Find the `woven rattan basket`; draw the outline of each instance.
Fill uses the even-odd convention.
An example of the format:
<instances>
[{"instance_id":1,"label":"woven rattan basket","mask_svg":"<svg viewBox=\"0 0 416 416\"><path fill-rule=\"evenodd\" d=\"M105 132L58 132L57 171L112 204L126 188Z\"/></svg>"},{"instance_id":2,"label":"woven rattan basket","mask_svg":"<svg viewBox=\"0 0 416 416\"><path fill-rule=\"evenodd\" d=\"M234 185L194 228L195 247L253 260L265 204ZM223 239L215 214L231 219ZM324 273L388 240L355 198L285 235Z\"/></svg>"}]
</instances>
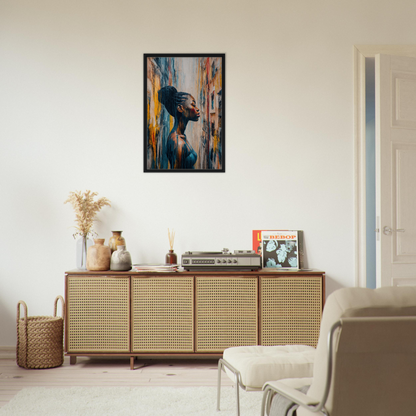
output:
<instances>
[{"instance_id":1,"label":"woven rattan basket","mask_svg":"<svg viewBox=\"0 0 416 416\"><path fill-rule=\"evenodd\" d=\"M63 347L64 307L64 300L61 295L56 297L54 307L54 316L39 316L27 317L27 304L23 301L19 301L17 307L17 340L16 359L17 363L20 367L33 369L50 368L62 365L64 360ZM62 301L62 317L56 317L58 299ZM20 318L20 306L22 305L24 309L24 317Z\"/></svg>"}]
</instances>

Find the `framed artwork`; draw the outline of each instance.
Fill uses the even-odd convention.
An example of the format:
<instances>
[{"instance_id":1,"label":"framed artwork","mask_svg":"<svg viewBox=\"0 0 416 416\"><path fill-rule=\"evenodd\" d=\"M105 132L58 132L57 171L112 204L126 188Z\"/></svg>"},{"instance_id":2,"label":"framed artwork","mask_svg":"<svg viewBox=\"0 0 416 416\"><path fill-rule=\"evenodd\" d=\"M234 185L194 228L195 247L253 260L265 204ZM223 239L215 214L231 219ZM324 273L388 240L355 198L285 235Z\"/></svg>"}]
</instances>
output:
<instances>
[{"instance_id":1,"label":"framed artwork","mask_svg":"<svg viewBox=\"0 0 416 416\"><path fill-rule=\"evenodd\" d=\"M225 172L225 54L144 54L144 172Z\"/></svg>"}]
</instances>

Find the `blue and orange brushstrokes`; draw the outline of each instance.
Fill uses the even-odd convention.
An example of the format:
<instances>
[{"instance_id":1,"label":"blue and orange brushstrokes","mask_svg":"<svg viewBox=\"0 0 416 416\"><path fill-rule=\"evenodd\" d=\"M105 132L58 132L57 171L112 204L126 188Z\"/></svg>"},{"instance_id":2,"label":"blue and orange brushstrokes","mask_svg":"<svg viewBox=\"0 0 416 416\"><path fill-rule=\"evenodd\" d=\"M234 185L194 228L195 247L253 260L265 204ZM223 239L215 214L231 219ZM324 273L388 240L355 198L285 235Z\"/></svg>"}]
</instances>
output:
<instances>
[{"instance_id":1,"label":"blue and orange brushstrokes","mask_svg":"<svg viewBox=\"0 0 416 416\"><path fill-rule=\"evenodd\" d=\"M147 170L189 169L206 170L222 170L223 157L222 128L222 61L220 57L147 57Z\"/></svg>"}]
</instances>

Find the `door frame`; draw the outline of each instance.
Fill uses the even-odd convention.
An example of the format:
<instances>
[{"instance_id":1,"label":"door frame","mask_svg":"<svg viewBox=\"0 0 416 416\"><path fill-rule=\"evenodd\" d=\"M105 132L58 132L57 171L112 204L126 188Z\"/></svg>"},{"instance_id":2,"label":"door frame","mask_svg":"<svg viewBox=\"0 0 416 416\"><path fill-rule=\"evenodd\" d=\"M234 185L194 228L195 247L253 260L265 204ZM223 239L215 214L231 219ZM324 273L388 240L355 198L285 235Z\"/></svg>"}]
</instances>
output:
<instances>
[{"instance_id":1,"label":"door frame","mask_svg":"<svg viewBox=\"0 0 416 416\"><path fill-rule=\"evenodd\" d=\"M377 54L398 55L412 57L416 57L416 45L354 45L353 51L354 57L354 216L355 268L355 287L366 287L366 259L367 255L366 250L366 180L365 123L366 106L365 105L365 58L373 57Z\"/></svg>"}]
</instances>

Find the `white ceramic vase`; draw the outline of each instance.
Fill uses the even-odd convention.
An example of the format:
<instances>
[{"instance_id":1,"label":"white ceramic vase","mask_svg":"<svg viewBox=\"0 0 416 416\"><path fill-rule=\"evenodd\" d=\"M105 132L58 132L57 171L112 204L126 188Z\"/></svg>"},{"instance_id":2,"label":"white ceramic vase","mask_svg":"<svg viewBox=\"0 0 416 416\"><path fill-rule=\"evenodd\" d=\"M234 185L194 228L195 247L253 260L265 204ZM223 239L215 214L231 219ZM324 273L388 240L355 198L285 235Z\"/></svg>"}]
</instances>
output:
<instances>
[{"instance_id":1,"label":"white ceramic vase","mask_svg":"<svg viewBox=\"0 0 416 416\"><path fill-rule=\"evenodd\" d=\"M118 245L116 251L114 251L111 257L110 269L114 271L126 271L131 270L132 266L132 262L130 252L126 251L125 246L121 245Z\"/></svg>"}]
</instances>

